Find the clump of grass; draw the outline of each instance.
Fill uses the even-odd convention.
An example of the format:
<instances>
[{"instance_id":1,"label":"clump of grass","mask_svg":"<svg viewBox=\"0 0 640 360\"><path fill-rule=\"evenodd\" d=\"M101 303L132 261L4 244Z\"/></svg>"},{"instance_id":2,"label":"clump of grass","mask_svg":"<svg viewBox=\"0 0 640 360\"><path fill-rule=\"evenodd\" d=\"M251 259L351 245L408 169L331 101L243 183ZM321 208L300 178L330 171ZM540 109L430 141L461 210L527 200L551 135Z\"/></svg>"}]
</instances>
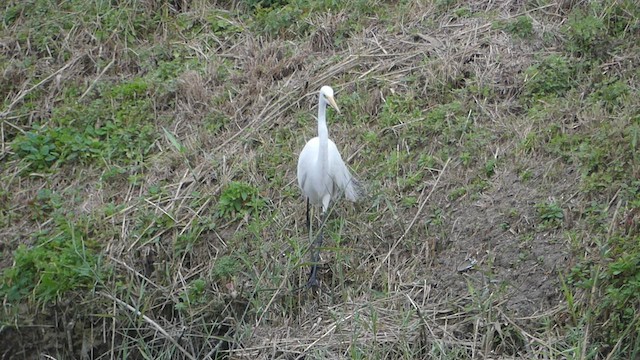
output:
<instances>
[{"instance_id":1,"label":"clump of grass","mask_svg":"<svg viewBox=\"0 0 640 360\"><path fill-rule=\"evenodd\" d=\"M531 18L527 16L523 15L507 21L500 21L493 23L493 28L505 31L519 38L524 39L531 37L533 34L533 23Z\"/></svg>"},{"instance_id":2,"label":"clump of grass","mask_svg":"<svg viewBox=\"0 0 640 360\"><path fill-rule=\"evenodd\" d=\"M148 95L148 83L142 79L135 79L128 83L123 83L110 88L105 83L100 97L93 100L87 105L75 102L76 92L68 93L68 102L56 108L48 125L44 126L35 126L29 131L13 140L12 145L18 158L25 160L28 164L27 170L47 170L54 165L62 165L75 162L86 163L102 161L124 164L140 162L149 153L151 145L157 136L153 123L152 100Z\"/></svg>"},{"instance_id":3,"label":"clump of grass","mask_svg":"<svg viewBox=\"0 0 640 360\"><path fill-rule=\"evenodd\" d=\"M176 306L177 310L185 312L189 309L193 307L198 307L203 305L207 303L208 299L205 292L206 288L206 281L201 278L194 280L190 283L185 291L180 294L180 302Z\"/></svg>"},{"instance_id":4,"label":"clump of grass","mask_svg":"<svg viewBox=\"0 0 640 360\"><path fill-rule=\"evenodd\" d=\"M573 9L563 30L567 37L567 49L574 54L590 60L606 60L610 52L618 52L623 53L629 51L628 44L625 40L630 36L634 36L640 26L637 19L640 14L636 5L631 1L613 1L609 0L602 2L593 2Z\"/></svg>"},{"instance_id":5,"label":"clump of grass","mask_svg":"<svg viewBox=\"0 0 640 360\"><path fill-rule=\"evenodd\" d=\"M569 59L564 56L555 54L544 58L542 60L528 68L525 73L525 94L527 99L535 99L547 96L561 96L574 86L576 82L574 70Z\"/></svg>"},{"instance_id":6,"label":"clump of grass","mask_svg":"<svg viewBox=\"0 0 640 360\"><path fill-rule=\"evenodd\" d=\"M16 303L26 301L42 304L48 304L61 299L71 291L92 291L105 275L100 267L100 260L98 254L100 247L88 237L85 231L80 225L65 218L58 218L59 225L54 229L40 232L34 235L35 244L31 246L21 245L14 253L14 265L4 270L2 274L2 285L0 289L0 296L5 296L10 301Z\"/></svg>"},{"instance_id":7,"label":"clump of grass","mask_svg":"<svg viewBox=\"0 0 640 360\"><path fill-rule=\"evenodd\" d=\"M569 40L567 45L569 50L579 55L595 55L595 51L603 51L600 48L604 45L603 43L606 39L606 31L605 26L601 18L590 14L585 13L582 9L576 9L570 14L568 23L565 28L565 32L567 33Z\"/></svg>"},{"instance_id":8,"label":"clump of grass","mask_svg":"<svg viewBox=\"0 0 640 360\"><path fill-rule=\"evenodd\" d=\"M543 203L539 203L535 206L543 228L557 228L561 226L564 219L564 215L563 210L555 201L551 201Z\"/></svg>"},{"instance_id":9,"label":"clump of grass","mask_svg":"<svg viewBox=\"0 0 640 360\"><path fill-rule=\"evenodd\" d=\"M243 218L243 217L258 214L263 209L266 204L264 199L261 197L257 188L244 182L235 181L230 183L221 193L217 206L218 210L217 214L221 218L229 220Z\"/></svg>"}]
</instances>

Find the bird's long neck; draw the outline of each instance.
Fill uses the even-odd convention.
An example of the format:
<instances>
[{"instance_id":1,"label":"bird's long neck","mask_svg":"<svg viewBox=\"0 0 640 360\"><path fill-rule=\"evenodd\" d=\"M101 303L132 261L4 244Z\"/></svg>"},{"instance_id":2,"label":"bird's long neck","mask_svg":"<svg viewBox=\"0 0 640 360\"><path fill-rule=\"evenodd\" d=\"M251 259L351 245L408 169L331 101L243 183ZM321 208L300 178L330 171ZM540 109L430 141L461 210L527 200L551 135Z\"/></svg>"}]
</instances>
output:
<instances>
[{"instance_id":1,"label":"bird's long neck","mask_svg":"<svg viewBox=\"0 0 640 360\"><path fill-rule=\"evenodd\" d=\"M318 114L318 131L319 143L320 147L319 149L318 160L320 167L321 174L326 174L328 165L328 130L326 120L326 108L327 102L321 94L319 97Z\"/></svg>"}]
</instances>

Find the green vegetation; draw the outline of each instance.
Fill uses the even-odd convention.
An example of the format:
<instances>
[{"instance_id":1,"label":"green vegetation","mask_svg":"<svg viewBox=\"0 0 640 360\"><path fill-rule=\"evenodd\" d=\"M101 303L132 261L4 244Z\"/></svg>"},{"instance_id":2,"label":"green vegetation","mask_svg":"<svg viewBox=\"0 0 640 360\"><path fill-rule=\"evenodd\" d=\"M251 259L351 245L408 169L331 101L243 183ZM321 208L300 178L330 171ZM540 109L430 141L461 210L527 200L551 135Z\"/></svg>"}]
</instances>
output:
<instances>
[{"instance_id":1,"label":"green vegetation","mask_svg":"<svg viewBox=\"0 0 640 360\"><path fill-rule=\"evenodd\" d=\"M515 36L523 39L531 37L533 33L533 24L531 18L526 16L519 16L509 21L499 21L493 24L493 28L503 30Z\"/></svg>"},{"instance_id":2,"label":"green vegetation","mask_svg":"<svg viewBox=\"0 0 640 360\"><path fill-rule=\"evenodd\" d=\"M87 163L98 161L109 163L142 163L155 139L156 133L153 125L152 100L147 96L148 84L139 78L132 81L108 88L106 86L96 99L87 104L77 103L75 99L79 94L74 90L67 93L69 103L56 108L46 125L34 125L33 129L15 138L12 144L17 156L28 163L27 169L39 171L48 169L55 165L72 164L76 162Z\"/></svg>"},{"instance_id":3,"label":"green vegetation","mask_svg":"<svg viewBox=\"0 0 640 360\"><path fill-rule=\"evenodd\" d=\"M526 79L525 91L528 99L535 99L547 96L562 96L576 85L575 75L575 71L570 64L570 60L562 55L550 55L528 68L525 73Z\"/></svg>"},{"instance_id":4,"label":"green vegetation","mask_svg":"<svg viewBox=\"0 0 640 360\"><path fill-rule=\"evenodd\" d=\"M551 202L537 204L536 206L537 212L541 222L541 225L546 228L553 228L560 227L564 218L563 210L555 201L549 201Z\"/></svg>"},{"instance_id":5,"label":"green vegetation","mask_svg":"<svg viewBox=\"0 0 640 360\"><path fill-rule=\"evenodd\" d=\"M32 294L33 298L43 302L49 302L62 298L68 290L77 290L92 289L96 280L94 270L96 259L92 253L87 253L83 239L69 239L58 237L48 237L46 243L37 245L32 250L22 246L15 251L14 258L16 264L4 274L4 282L2 293L6 294L8 301L17 301Z\"/></svg>"},{"instance_id":6,"label":"green vegetation","mask_svg":"<svg viewBox=\"0 0 640 360\"><path fill-rule=\"evenodd\" d=\"M231 182L222 192L218 204L218 214L221 218L230 219L241 218L246 215L259 214L265 204L264 200L260 196L257 188L253 187L249 184L235 181L237 182Z\"/></svg>"},{"instance_id":7,"label":"green vegetation","mask_svg":"<svg viewBox=\"0 0 640 360\"><path fill-rule=\"evenodd\" d=\"M420 358L459 359L491 357L591 359L632 359L640 356L640 128L639 65L640 8L634 0L575 2L463 2L455 0L410 1L250 0L231 2L187 1L63 1L9 1L0 5L0 71L0 300L0 347L6 355L15 357L165 359L302 357L309 358ZM320 291L306 291L310 243L303 200L294 178L297 155L307 140L316 135L315 108L319 86L333 85L341 112L328 111L329 134L368 193L355 206L339 198L328 215L319 269Z\"/></svg>"},{"instance_id":8,"label":"green vegetation","mask_svg":"<svg viewBox=\"0 0 640 360\"><path fill-rule=\"evenodd\" d=\"M102 276L106 275L99 266L100 262L97 254L100 249L97 243L89 238L86 233L88 224L77 221L73 222L65 218L56 218L57 225L54 229L33 234L34 240L33 246L20 245L14 252L14 265L3 272L2 277L2 285L0 289L0 295L5 296L10 303L17 304L23 301L32 301L43 304L48 304L62 300L71 291L81 292L92 291L101 280Z\"/></svg>"}]
</instances>

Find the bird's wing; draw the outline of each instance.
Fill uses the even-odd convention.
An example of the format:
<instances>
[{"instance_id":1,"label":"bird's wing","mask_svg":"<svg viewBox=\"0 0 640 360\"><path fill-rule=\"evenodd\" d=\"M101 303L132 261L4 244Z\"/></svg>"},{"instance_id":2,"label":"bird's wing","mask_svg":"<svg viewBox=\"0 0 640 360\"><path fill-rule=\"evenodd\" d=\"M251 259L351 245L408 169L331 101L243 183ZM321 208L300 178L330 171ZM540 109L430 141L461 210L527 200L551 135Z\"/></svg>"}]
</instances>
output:
<instances>
[{"instance_id":1,"label":"bird's wing","mask_svg":"<svg viewBox=\"0 0 640 360\"><path fill-rule=\"evenodd\" d=\"M310 140L305 146L301 152L299 156L297 169L297 173L298 183L300 187L304 191L306 182L307 182L310 169L313 163L313 158L315 153L317 153L317 149L319 141L317 137ZM305 194L307 196L309 195Z\"/></svg>"},{"instance_id":2,"label":"bird's wing","mask_svg":"<svg viewBox=\"0 0 640 360\"><path fill-rule=\"evenodd\" d=\"M304 190L307 178L307 173L305 172L300 172L302 173L298 174L298 179L299 187Z\"/></svg>"},{"instance_id":3,"label":"bird's wing","mask_svg":"<svg viewBox=\"0 0 640 360\"><path fill-rule=\"evenodd\" d=\"M345 197L350 201L356 201L359 196L357 184L343 160L334 142L330 140L328 148L329 166L329 174L333 184L333 196L336 196L339 192L344 192Z\"/></svg>"}]
</instances>

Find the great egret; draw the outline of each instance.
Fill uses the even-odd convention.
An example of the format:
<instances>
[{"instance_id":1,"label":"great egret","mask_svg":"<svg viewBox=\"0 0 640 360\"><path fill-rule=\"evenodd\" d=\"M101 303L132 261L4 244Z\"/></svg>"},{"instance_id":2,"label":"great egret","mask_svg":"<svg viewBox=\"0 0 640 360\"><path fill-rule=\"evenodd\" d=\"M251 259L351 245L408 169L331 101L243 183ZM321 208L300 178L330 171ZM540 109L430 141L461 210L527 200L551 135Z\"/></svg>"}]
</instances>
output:
<instances>
[{"instance_id":1,"label":"great egret","mask_svg":"<svg viewBox=\"0 0 640 360\"><path fill-rule=\"evenodd\" d=\"M307 285L315 287L319 284L316 277L319 256L319 249L322 243L322 228L330 202L342 192L349 201L355 202L358 197L358 189L354 179L345 164L335 144L328 136L328 130L326 120L326 108L329 103L339 114L340 110L335 102L333 89L329 86L323 86L319 92L318 115L318 136L313 138L308 141L299 156L297 168L297 176L299 185L307 201L307 227L311 234L311 225L309 215L310 205L321 206L322 212L320 229L314 244L314 251L312 255L312 268Z\"/></svg>"}]
</instances>

